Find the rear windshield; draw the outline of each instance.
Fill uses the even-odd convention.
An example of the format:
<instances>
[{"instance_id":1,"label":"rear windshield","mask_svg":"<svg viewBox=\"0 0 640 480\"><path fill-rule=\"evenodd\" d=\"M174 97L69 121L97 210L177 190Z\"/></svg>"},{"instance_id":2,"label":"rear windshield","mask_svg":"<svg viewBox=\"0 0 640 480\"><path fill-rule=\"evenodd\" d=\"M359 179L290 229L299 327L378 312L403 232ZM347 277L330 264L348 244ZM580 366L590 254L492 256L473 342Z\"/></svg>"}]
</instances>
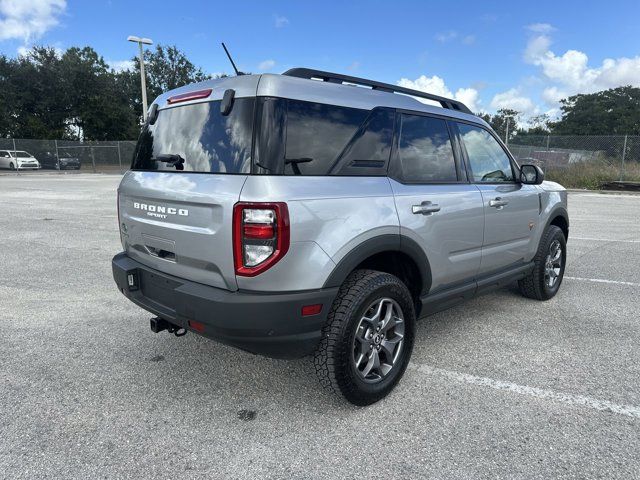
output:
<instances>
[{"instance_id":1,"label":"rear windshield","mask_svg":"<svg viewBox=\"0 0 640 480\"><path fill-rule=\"evenodd\" d=\"M133 170L157 171L243 174L251 172L251 157L254 98L239 98L234 101L233 108L229 115L223 116L220 112L220 101L201 103L174 107L160 110L155 123L144 128L138 141L132 165Z\"/></svg>"}]
</instances>

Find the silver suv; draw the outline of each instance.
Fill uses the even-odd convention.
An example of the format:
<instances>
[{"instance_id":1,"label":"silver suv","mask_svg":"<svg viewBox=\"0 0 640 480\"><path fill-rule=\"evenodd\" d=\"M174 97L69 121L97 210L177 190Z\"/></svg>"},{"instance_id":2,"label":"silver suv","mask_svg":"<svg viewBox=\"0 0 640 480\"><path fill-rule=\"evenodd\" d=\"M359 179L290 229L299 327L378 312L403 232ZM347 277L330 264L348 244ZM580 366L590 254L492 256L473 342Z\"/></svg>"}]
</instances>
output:
<instances>
[{"instance_id":1,"label":"silver suv","mask_svg":"<svg viewBox=\"0 0 640 480\"><path fill-rule=\"evenodd\" d=\"M537 165L519 166L489 126L460 102L369 80L308 69L292 69L281 75L247 75L213 80L168 92L155 100L139 140L130 171L125 174L118 190L119 225L124 251L113 258L113 276L121 292L134 303L154 314L150 328L182 334L189 330L251 352L277 357L294 357L312 354L321 383L358 406L373 403L390 392L403 375L413 349L416 319L451 306L480 293L518 280L523 295L540 300L552 299L562 284L569 224L566 191L558 184L546 181Z\"/></svg>"}]
</instances>

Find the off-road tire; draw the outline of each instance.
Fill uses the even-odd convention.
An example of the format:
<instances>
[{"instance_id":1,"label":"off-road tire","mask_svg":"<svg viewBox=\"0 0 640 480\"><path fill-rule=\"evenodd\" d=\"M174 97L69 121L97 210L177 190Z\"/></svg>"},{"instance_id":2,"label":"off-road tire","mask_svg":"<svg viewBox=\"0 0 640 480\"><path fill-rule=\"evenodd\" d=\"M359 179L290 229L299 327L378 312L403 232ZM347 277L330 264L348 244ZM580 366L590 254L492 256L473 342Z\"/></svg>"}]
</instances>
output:
<instances>
[{"instance_id":1,"label":"off-road tire","mask_svg":"<svg viewBox=\"0 0 640 480\"><path fill-rule=\"evenodd\" d=\"M415 317L414 302L405 284L396 277L390 274L371 270L355 270L343 283L329 311L327 322L322 332L323 336L314 356L314 365L321 384L331 392L340 393L345 399L353 404L361 406L372 404L385 397L395 386L401 378L408 364L413 347L415 331ZM402 347L392 368L378 383L367 383L358 375L353 359L353 344L357 328L366 309L379 298L389 298L396 302L401 309L404 319L404 334Z\"/></svg>"},{"instance_id":2,"label":"off-road tire","mask_svg":"<svg viewBox=\"0 0 640 480\"><path fill-rule=\"evenodd\" d=\"M534 261L534 267L531 273L526 277L518 282L519 288L523 296L534 299L545 301L554 297L557 293L562 282L566 263L566 240L563 231L558 227L554 225L550 225L545 230L542 236ZM561 255L562 261L560 269L560 273L553 287L549 287L545 281L545 266L547 258L551 246L555 240L559 241L562 249Z\"/></svg>"}]
</instances>

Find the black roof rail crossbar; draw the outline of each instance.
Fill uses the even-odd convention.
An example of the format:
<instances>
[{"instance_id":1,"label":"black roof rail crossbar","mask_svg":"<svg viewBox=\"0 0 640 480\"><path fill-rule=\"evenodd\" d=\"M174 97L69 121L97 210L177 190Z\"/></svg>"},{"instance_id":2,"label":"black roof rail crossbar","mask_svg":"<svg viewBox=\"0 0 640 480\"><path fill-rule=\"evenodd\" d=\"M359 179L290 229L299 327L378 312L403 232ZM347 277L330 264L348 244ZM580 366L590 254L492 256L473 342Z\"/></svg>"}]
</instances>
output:
<instances>
[{"instance_id":1,"label":"black roof rail crossbar","mask_svg":"<svg viewBox=\"0 0 640 480\"><path fill-rule=\"evenodd\" d=\"M307 79L319 79L326 82L339 84L348 83L370 87L374 90L378 90L390 93L399 93L427 99L440 103L443 108L451 109L470 114L473 114L466 105L459 101L416 90L385 83L352 76L311 69L305 68L292 68L282 74L288 76Z\"/></svg>"}]
</instances>

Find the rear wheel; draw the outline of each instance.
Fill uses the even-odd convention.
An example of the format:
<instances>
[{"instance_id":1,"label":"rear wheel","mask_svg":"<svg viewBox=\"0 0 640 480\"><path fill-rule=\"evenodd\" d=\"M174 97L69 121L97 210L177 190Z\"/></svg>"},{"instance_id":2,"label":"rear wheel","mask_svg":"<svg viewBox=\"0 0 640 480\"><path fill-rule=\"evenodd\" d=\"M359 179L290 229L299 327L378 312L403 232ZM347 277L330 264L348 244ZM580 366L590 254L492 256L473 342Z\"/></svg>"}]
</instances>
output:
<instances>
[{"instance_id":1,"label":"rear wheel","mask_svg":"<svg viewBox=\"0 0 640 480\"><path fill-rule=\"evenodd\" d=\"M534 269L528 276L519 281L519 287L523 295L529 298L533 298L539 300L548 300L554 297L558 291L562 282L566 263L566 240L563 232L558 226L550 225L544 232L534 260Z\"/></svg>"},{"instance_id":2,"label":"rear wheel","mask_svg":"<svg viewBox=\"0 0 640 480\"><path fill-rule=\"evenodd\" d=\"M351 274L341 287L329 313L327 324L323 331L323 338L315 354L314 363L321 383L329 390L341 394L350 402L357 405L369 405L385 397L396 385L406 369L413 347L415 328L415 317L413 301L407 287L396 277L386 273L369 270L358 270Z\"/></svg>"}]
</instances>

